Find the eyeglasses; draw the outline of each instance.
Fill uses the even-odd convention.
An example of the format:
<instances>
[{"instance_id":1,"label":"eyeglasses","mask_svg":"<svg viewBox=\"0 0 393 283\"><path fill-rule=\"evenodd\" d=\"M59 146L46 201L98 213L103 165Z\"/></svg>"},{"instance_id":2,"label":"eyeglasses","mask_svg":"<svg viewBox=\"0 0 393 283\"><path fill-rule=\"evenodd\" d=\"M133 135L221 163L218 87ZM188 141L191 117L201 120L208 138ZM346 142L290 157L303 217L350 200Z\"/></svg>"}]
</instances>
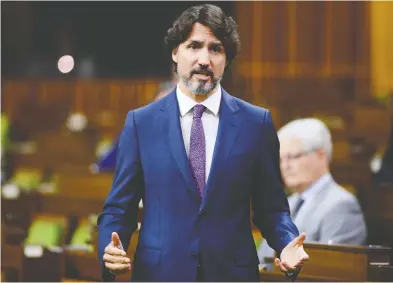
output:
<instances>
[{"instance_id":1,"label":"eyeglasses","mask_svg":"<svg viewBox=\"0 0 393 283\"><path fill-rule=\"evenodd\" d=\"M300 152L296 154L291 154L284 157L280 157L280 162L287 161L292 161L297 160L316 151L315 149L307 151L303 152Z\"/></svg>"}]
</instances>

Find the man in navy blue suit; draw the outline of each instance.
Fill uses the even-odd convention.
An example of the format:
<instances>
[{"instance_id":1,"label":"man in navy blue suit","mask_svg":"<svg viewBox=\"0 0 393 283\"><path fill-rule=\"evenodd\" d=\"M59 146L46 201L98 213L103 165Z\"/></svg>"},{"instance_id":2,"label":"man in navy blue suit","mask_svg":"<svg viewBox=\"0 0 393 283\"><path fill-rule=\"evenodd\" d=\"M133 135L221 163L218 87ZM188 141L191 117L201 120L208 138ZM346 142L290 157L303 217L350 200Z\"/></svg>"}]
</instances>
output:
<instances>
[{"instance_id":1,"label":"man in navy blue suit","mask_svg":"<svg viewBox=\"0 0 393 283\"><path fill-rule=\"evenodd\" d=\"M177 87L167 96L148 105L128 113L119 142L113 185L98 220L99 234L99 256L105 281L114 280L115 276L131 269L131 260L125 256L131 235L137 228L137 214L139 201L143 200L144 210L138 244L132 266L132 281L259 281L258 259L250 222L250 204L253 210L253 222L259 229L269 244L277 253L276 264L287 274L296 273L308 258L303 248L304 234L300 234L291 219L287 199L284 193L279 166L279 143L269 110L249 104L228 94L219 84L225 70L236 56L240 45L236 23L217 6L204 4L186 9L169 30L165 40L170 50L179 80Z\"/></svg>"}]
</instances>

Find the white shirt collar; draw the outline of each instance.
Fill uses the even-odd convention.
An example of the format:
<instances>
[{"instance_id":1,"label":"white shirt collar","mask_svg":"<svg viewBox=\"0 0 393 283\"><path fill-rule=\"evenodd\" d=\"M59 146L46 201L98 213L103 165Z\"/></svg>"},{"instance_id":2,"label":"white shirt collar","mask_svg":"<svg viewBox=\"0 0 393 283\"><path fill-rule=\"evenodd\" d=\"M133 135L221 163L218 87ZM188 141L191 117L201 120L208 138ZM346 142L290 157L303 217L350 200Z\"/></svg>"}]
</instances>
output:
<instances>
[{"instance_id":1,"label":"white shirt collar","mask_svg":"<svg viewBox=\"0 0 393 283\"><path fill-rule=\"evenodd\" d=\"M182 117L188 113L194 106L198 104L198 103L188 96L183 93L180 89L179 84L177 84L176 92L177 98L179 104L179 108L181 117ZM219 111L222 93L221 92L221 86L218 84L215 92L211 95L205 100L201 103L203 105L212 113L216 116L217 116Z\"/></svg>"},{"instance_id":2,"label":"white shirt collar","mask_svg":"<svg viewBox=\"0 0 393 283\"><path fill-rule=\"evenodd\" d=\"M332 177L330 173L327 173L321 177L308 188L300 195L303 200L305 201L312 198L319 193L319 192L325 185L327 183L332 180Z\"/></svg>"}]
</instances>

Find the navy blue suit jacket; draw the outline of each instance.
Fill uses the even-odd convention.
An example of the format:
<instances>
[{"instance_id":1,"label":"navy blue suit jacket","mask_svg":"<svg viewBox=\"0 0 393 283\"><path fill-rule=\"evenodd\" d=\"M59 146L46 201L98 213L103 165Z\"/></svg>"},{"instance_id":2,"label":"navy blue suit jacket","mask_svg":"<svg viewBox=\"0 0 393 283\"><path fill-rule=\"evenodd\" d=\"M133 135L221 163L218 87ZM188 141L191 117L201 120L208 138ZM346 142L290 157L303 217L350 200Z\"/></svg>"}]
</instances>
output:
<instances>
[{"instance_id":1,"label":"navy blue suit jacket","mask_svg":"<svg viewBox=\"0 0 393 283\"><path fill-rule=\"evenodd\" d=\"M190 168L184 145L180 124L179 111L175 90L166 97L141 108L129 112L119 141L115 174L112 188L98 220L99 234L99 258L102 264L104 280L111 280L110 274L103 264L102 259L105 247L110 243L112 231L118 233L126 250L131 236L137 227L138 203L143 200L144 210L138 245L135 253L132 275L132 281L196 281L198 260L202 263L203 281L259 281L257 254L250 223L250 204L253 209L253 223L258 227L270 246L279 252L300 233L290 218L287 199L284 192L279 167L279 143L269 110L251 105L230 95L223 88L219 116L219 125L211 169L202 201L199 196Z\"/></svg>"}]
</instances>

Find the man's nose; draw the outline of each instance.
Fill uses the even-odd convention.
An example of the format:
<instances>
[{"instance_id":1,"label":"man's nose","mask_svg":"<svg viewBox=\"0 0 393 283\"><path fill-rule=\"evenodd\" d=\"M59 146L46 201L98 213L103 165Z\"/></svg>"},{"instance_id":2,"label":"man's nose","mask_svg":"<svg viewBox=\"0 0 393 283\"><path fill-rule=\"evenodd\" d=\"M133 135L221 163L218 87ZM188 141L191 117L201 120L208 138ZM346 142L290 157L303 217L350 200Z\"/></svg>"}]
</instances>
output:
<instances>
[{"instance_id":1,"label":"man's nose","mask_svg":"<svg viewBox=\"0 0 393 283\"><path fill-rule=\"evenodd\" d=\"M207 67L210 66L210 56L208 51L207 48L202 48L199 53L198 61L199 65Z\"/></svg>"}]
</instances>

